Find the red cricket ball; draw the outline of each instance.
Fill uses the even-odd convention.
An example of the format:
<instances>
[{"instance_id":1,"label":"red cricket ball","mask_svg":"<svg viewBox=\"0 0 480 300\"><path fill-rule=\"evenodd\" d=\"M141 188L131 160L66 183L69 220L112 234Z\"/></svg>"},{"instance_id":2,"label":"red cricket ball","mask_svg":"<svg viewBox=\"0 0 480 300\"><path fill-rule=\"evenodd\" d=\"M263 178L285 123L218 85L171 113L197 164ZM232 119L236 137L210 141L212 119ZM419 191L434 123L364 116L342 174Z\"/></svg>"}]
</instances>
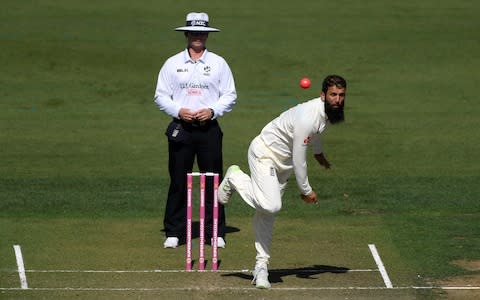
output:
<instances>
[{"instance_id":1,"label":"red cricket ball","mask_svg":"<svg viewBox=\"0 0 480 300\"><path fill-rule=\"evenodd\" d=\"M300 87L304 89L308 89L311 85L311 82L309 78L305 77L300 80Z\"/></svg>"}]
</instances>

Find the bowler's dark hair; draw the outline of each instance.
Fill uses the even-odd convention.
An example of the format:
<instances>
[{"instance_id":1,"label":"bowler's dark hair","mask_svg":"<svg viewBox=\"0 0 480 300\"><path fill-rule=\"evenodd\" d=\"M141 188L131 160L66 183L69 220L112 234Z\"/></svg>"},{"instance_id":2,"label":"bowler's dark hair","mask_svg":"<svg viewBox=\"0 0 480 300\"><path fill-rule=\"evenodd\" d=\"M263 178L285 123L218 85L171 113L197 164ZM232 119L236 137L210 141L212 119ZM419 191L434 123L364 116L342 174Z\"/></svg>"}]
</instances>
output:
<instances>
[{"instance_id":1,"label":"bowler's dark hair","mask_svg":"<svg viewBox=\"0 0 480 300\"><path fill-rule=\"evenodd\" d=\"M322 91L325 93L327 93L329 87L334 86L338 87L339 88L347 88L347 84L346 80L342 77L338 75L328 75L324 80L322 84Z\"/></svg>"}]
</instances>

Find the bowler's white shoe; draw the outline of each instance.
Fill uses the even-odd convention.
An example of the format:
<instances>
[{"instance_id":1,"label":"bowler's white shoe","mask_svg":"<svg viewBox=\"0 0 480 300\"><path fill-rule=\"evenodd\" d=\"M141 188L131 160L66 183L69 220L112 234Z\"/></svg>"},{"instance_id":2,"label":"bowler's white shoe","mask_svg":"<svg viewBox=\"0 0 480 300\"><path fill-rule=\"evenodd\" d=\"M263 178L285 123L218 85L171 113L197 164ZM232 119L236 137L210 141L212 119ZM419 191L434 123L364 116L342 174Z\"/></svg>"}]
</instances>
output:
<instances>
[{"instance_id":1,"label":"bowler's white shoe","mask_svg":"<svg viewBox=\"0 0 480 300\"><path fill-rule=\"evenodd\" d=\"M179 238L175 237L169 237L165 240L164 244L164 248L175 248L177 247L179 242Z\"/></svg>"},{"instance_id":2,"label":"bowler's white shoe","mask_svg":"<svg viewBox=\"0 0 480 300\"><path fill-rule=\"evenodd\" d=\"M233 165L228 168L226 173L218 189L218 201L222 204L227 204L230 199L234 190L229 181L231 175L236 172L240 171L240 169L237 165Z\"/></svg>"},{"instance_id":3,"label":"bowler's white shoe","mask_svg":"<svg viewBox=\"0 0 480 300\"><path fill-rule=\"evenodd\" d=\"M256 265L253 274L254 277L251 283L256 285L256 288L263 289L268 289L272 286L271 285L268 279L268 270L266 264L261 264L263 265Z\"/></svg>"}]
</instances>

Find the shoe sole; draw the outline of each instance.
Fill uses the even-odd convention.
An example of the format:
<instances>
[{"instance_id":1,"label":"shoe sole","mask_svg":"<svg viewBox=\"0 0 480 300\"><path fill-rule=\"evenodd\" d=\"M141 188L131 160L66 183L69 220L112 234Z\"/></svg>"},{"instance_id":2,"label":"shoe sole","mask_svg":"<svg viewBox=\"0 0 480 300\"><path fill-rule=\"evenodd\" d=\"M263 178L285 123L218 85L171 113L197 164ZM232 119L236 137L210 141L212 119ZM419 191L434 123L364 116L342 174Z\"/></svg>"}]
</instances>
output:
<instances>
[{"instance_id":1,"label":"shoe sole","mask_svg":"<svg viewBox=\"0 0 480 300\"><path fill-rule=\"evenodd\" d=\"M259 289L269 289L272 287L270 285L266 286L268 285L256 285L256 288Z\"/></svg>"}]
</instances>

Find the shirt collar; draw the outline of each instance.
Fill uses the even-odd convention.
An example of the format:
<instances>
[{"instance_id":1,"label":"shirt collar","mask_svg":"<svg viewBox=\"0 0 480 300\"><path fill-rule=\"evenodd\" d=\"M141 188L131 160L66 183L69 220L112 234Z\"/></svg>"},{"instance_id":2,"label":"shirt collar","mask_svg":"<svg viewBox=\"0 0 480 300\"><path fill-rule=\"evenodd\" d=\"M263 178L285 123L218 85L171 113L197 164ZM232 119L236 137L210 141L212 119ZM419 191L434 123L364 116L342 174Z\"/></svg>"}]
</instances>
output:
<instances>
[{"instance_id":1,"label":"shirt collar","mask_svg":"<svg viewBox=\"0 0 480 300\"><path fill-rule=\"evenodd\" d=\"M188 49L187 47L184 51L184 59L185 63L192 62L192 63L194 62L191 58L188 51ZM208 54L208 50L206 49L205 49L202 55L198 61L203 63L204 62L205 62L207 54Z\"/></svg>"}]
</instances>

